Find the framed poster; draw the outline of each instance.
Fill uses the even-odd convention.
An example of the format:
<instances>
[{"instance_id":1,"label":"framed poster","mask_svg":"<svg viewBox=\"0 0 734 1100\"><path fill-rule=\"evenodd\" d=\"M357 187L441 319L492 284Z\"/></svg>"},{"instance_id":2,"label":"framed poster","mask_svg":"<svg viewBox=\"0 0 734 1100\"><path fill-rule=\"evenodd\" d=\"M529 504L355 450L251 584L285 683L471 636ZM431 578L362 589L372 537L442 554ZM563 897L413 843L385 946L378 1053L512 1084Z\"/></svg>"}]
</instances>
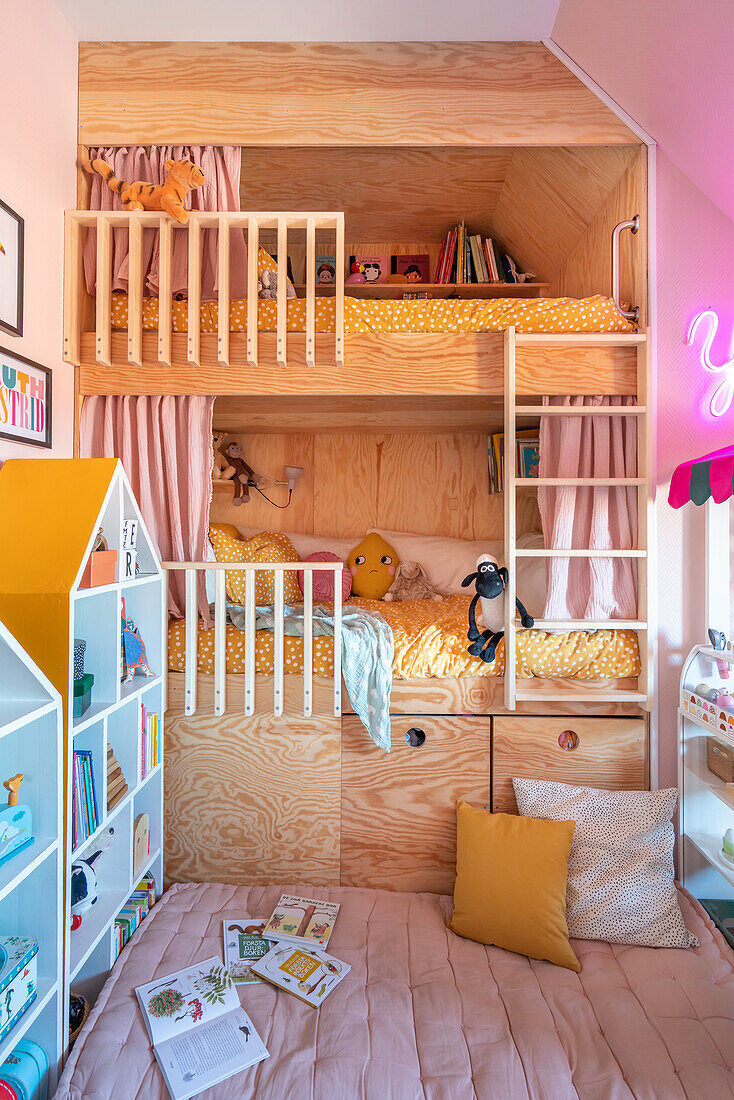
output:
<instances>
[{"instance_id":1,"label":"framed poster","mask_svg":"<svg viewBox=\"0 0 734 1100\"><path fill-rule=\"evenodd\" d=\"M47 448L52 447L52 412L51 408L52 386L52 373L50 369L4 348L0 348L0 438Z\"/></svg>"},{"instance_id":2,"label":"framed poster","mask_svg":"<svg viewBox=\"0 0 734 1100\"><path fill-rule=\"evenodd\" d=\"M12 336L22 336L23 328L23 287L24 265L24 220L0 199L0 328Z\"/></svg>"}]
</instances>

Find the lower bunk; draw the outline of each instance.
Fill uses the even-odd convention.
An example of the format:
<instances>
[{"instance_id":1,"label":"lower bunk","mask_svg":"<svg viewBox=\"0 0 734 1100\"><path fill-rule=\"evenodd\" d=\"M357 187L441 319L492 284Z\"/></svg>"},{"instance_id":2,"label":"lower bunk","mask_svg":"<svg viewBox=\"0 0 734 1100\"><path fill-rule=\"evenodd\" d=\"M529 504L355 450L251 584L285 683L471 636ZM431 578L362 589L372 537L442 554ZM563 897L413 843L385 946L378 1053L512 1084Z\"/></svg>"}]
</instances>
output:
<instances>
[{"instance_id":1,"label":"lower bunk","mask_svg":"<svg viewBox=\"0 0 734 1100\"><path fill-rule=\"evenodd\" d=\"M678 898L686 926L701 946L685 949L641 947L571 939L582 969L578 973L459 937L445 927L452 908L450 896L363 889L320 888L317 895L342 904L328 950L352 969L318 1012L264 983L240 986L240 1000L270 1052L269 1058L201 1095L226 1100L250 1097L260 1100L332 1100L339 1095L354 1100L644 1100L652 1097L697 1100L734 1095L731 1055L734 1012L734 956L700 905L682 889ZM191 884L175 886L161 900L117 962L66 1064L55 1100L163 1100L168 1095L149 1042L133 989L221 952L223 919L268 916L283 891L311 894L301 879L298 887Z\"/></svg>"}]
</instances>

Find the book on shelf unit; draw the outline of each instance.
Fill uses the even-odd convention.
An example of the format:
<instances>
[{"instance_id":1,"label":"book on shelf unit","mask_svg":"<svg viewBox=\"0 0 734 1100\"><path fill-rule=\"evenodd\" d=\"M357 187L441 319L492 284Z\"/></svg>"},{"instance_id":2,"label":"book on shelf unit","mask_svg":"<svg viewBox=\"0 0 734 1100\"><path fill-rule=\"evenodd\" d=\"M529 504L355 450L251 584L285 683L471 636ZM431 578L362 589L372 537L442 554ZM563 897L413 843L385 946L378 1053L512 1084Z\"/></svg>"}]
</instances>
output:
<instances>
[{"instance_id":1,"label":"book on shelf unit","mask_svg":"<svg viewBox=\"0 0 734 1100\"><path fill-rule=\"evenodd\" d=\"M539 430L534 428L516 431L515 473L517 478L528 479L539 477ZM491 493L499 493L504 491L505 473L504 433L494 433L488 437L487 453L488 457L489 489Z\"/></svg>"},{"instance_id":2,"label":"book on shelf unit","mask_svg":"<svg viewBox=\"0 0 734 1100\"><path fill-rule=\"evenodd\" d=\"M441 246L435 276L436 284L511 283L515 284L529 281L535 277L533 273L521 273L511 255L501 250L496 240L477 233L469 233L463 220L448 232Z\"/></svg>"},{"instance_id":3,"label":"book on shelf unit","mask_svg":"<svg viewBox=\"0 0 734 1100\"><path fill-rule=\"evenodd\" d=\"M72 832L72 847L74 851L96 831L100 822L94 774L93 755L92 750L74 750L73 759Z\"/></svg>"},{"instance_id":4,"label":"book on shelf unit","mask_svg":"<svg viewBox=\"0 0 734 1100\"><path fill-rule=\"evenodd\" d=\"M156 888L155 881L152 875L147 875L139 881L136 887L115 919L115 960L156 904Z\"/></svg>"}]
</instances>

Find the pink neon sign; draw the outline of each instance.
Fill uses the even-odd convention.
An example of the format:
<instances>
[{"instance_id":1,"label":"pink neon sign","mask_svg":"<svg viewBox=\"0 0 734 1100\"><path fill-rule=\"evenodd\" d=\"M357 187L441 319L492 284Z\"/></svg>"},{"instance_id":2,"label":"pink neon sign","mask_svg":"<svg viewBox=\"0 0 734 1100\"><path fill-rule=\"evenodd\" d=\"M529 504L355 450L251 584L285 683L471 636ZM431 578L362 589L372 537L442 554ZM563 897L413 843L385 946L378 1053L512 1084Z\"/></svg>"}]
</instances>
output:
<instances>
[{"instance_id":1,"label":"pink neon sign","mask_svg":"<svg viewBox=\"0 0 734 1100\"><path fill-rule=\"evenodd\" d=\"M724 376L714 391L710 403L710 412L715 417L719 417L728 411L734 398L734 357L722 364L714 364L710 357L710 351L718 329L719 321L717 313L712 309L705 309L697 313L691 320L686 337L686 344L692 345L700 326L706 326L706 330L701 348L700 359L702 367L709 372Z\"/></svg>"}]
</instances>

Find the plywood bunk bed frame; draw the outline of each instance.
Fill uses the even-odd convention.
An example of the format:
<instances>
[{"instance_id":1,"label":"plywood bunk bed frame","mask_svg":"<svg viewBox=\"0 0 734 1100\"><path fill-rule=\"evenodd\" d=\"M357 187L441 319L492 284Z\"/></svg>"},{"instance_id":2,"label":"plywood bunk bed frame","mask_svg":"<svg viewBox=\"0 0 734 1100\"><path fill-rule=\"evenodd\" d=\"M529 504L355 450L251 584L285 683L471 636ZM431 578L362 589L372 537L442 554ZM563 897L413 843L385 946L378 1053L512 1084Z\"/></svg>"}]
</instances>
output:
<instances>
[{"instance_id":1,"label":"plywood bunk bed frame","mask_svg":"<svg viewBox=\"0 0 734 1100\"><path fill-rule=\"evenodd\" d=\"M494 409L513 454L516 426L562 410L540 406L544 394L632 396L636 405L603 409L601 415L635 416L637 423L637 476L630 479L549 479L552 485L627 486L637 492L638 545L628 550L533 550L518 548L518 501L527 487L508 462L504 498L504 544L510 576L508 607L514 608L514 570L522 557L626 557L637 561L638 615L630 621L538 621L538 629L634 629L639 639L640 675L631 681L517 680L515 666L516 616L505 617L506 676L392 681L393 751L389 757L375 749L349 707L339 674L339 607L335 608L334 681L313 679L310 638L311 586L306 584L303 676L283 674L283 564L276 568L273 677L255 674L252 644L244 675L226 672L224 634L225 568L206 562L166 563L186 572L186 671L168 674L166 870L169 881L193 879L238 882L295 881L445 891L453 882L454 839L453 806L459 795L501 809L514 809L511 775L538 775L614 788L646 786L650 780L647 712L652 708L655 652L649 571L653 529L651 359L644 298L637 332L530 334L508 327L500 332L349 332L345 319L344 261L348 251L344 212L294 209L193 214L184 228L157 214L77 210L66 214L64 358L76 366L77 394L215 394L222 403L248 400L254 425L269 415L279 423L336 432L345 422L371 427L392 420L398 430L438 431L447 424L479 424L484 407ZM145 129L152 108L131 102L123 127L107 128L89 85L82 53L80 151L95 143L174 139L164 125ZM589 92L583 88L583 110L549 136L548 119L512 137L513 144L631 142L636 138L604 108L606 122L590 124ZM316 332L315 254L320 231L333 233L337 263L333 332ZM196 578L208 569L216 575L214 675L197 673ZM231 229L242 230L249 245L246 331L230 331L228 242ZM258 331L257 250L264 233L277 240L279 282L274 331ZM321 105L298 98L303 126L282 144L363 144L375 117L353 118L338 139L325 137ZM204 333L199 327L201 235L207 229L218 234L217 331ZM110 279L112 231L121 228L129 233L129 285L127 330L113 329ZM195 104L190 127L176 125L175 140L227 140L256 144L255 129L265 119L234 114L230 132L215 131L205 106ZM141 255L144 229L158 229L161 249L158 328L144 327ZM188 234L188 318L185 332L173 331L170 290L172 233ZM289 331L285 288L288 245L297 236L306 260L304 331ZM588 290L599 290L600 248L608 258L609 215L590 228L583 263L595 271ZM96 301L85 294L81 251L89 229L96 229ZM442 144L427 123L420 134L387 138L386 144ZM138 55L131 44L129 58L105 51L103 83ZM247 577L248 635L254 633L254 568L240 563ZM332 54L332 77L353 91L354 64L340 76ZM517 47L521 71L536 64L534 47ZM427 735L421 748L410 748L403 735L416 726ZM461 142L499 144L508 134L500 129L492 138L462 135ZM623 188L609 207L631 219ZM101 78L95 48L87 47L86 64ZM562 415L600 415L598 408L583 407ZM577 735L574 752L562 735L569 726ZM202 46L203 61L217 66L208 47ZM644 275L634 271L635 287L646 288ZM570 290L562 278L555 293Z\"/></svg>"}]
</instances>

